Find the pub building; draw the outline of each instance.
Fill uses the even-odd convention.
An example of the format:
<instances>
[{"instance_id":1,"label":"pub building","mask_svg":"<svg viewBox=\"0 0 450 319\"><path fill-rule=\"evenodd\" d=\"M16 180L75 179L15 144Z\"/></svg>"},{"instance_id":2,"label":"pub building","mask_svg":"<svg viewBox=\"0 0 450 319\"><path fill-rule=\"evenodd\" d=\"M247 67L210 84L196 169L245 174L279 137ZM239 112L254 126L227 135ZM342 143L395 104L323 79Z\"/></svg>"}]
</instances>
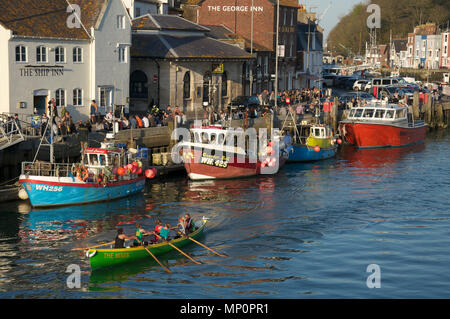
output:
<instances>
[{"instance_id":1,"label":"pub building","mask_svg":"<svg viewBox=\"0 0 450 319\"><path fill-rule=\"evenodd\" d=\"M1 0L0 5L0 113L17 113L29 115L48 113L48 103L53 97L59 110L64 105L75 121L89 119L91 100L96 100L99 112L104 113L115 105L127 105L129 90L131 29L131 20L122 0Z\"/></svg>"},{"instance_id":2,"label":"pub building","mask_svg":"<svg viewBox=\"0 0 450 319\"><path fill-rule=\"evenodd\" d=\"M230 30L234 37L242 39L245 43L245 48L248 52L252 52L255 58L244 65L242 70L245 95L256 94L266 90L272 91L274 87L276 50L276 32L278 27L279 40L278 90L290 90L297 87L296 79L297 57L297 15L299 8L298 0L279 0L279 20L277 25L277 0L260 0L256 1L248 0L180 0L184 18L208 27L213 26L223 26Z\"/></svg>"},{"instance_id":3,"label":"pub building","mask_svg":"<svg viewBox=\"0 0 450 319\"><path fill-rule=\"evenodd\" d=\"M249 53L235 45L223 42L211 37L211 30L206 27L197 24L175 15L154 15L149 14L133 19L132 34L130 96L130 108L143 113L154 105L164 107L168 105L177 106L190 118L199 118L203 113L204 107L212 107L215 111L226 110L233 99L243 95L242 74L243 65L253 59Z\"/></svg>"}]
</instances>

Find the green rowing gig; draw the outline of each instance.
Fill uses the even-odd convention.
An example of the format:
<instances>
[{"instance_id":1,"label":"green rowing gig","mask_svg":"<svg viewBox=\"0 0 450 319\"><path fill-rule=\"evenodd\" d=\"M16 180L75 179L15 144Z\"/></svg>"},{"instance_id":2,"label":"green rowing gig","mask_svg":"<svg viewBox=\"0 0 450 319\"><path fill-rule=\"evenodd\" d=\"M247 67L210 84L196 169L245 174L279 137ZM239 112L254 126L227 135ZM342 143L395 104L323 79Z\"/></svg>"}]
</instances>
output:
<instances>
[{"instance_id":1,"label":"green rowing gig","mask_svg":"<svg viewBox=\"0 0 450 319\"><path fill-rule=\"evenodd\" d=\"M156 256L169 252L175 249L166 242L163 242L154 244L143 247L143 246L134 247L119 249L89 249L86 254L90 260L91 270L93 271L97 269L120 265L146 258L153 259L145 248L147 248L153 254ZM196 223L196 230L188 236L197 240L202 234L207 221L204 219ZM170 243L177 247L182 247L192 242L189 238L183 237L171 240Z\"/></svg>"}]
</instances>

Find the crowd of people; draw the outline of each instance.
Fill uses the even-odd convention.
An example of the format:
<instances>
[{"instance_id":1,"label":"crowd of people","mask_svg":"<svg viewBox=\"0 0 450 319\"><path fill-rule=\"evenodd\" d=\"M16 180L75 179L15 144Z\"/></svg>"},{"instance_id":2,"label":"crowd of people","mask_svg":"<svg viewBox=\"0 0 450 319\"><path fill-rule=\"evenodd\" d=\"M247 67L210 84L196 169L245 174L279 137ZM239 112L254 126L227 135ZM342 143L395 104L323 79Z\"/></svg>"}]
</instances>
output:
<instances>
[{"instance_id":1,"label":"crowd of people","mask_svg":"<svg viewBox=\"0 0 450 319\"><path fill-rule=\"evenodd\" d=\"M164 111L155 105L149 111L144 114L130 114L128 115L122 114L116 117L111 109L104 116L100 115L96 102L93 99L91 106L90 120L84 123L80 123L80 126L88 128L91 131L112 131L116 122L119 130L134 129L154 127L163 126L167 126L170 121L176 120L177 125L184 125L186 122L186 115L176 105L173 109L169 104Z\"/></svg>"}]
</instances>

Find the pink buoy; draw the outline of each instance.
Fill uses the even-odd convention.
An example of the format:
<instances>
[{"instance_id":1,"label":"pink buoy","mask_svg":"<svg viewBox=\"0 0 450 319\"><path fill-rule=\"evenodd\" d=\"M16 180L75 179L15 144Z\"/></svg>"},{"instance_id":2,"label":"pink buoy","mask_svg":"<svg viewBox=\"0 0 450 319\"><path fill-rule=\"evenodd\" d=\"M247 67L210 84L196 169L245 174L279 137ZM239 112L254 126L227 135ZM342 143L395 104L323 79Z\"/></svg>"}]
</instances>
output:
<instances>
[{"instance_id":1,"label":"pink buoy","mask_svg":"<svg viewBox=\"0 0 450 319\"><path fill-rule=\"evenodd\" d=\"M337 139L337 143L340 144L342 143L342 139L338 138L340 139Z\"/></svg>"}]
</instances>

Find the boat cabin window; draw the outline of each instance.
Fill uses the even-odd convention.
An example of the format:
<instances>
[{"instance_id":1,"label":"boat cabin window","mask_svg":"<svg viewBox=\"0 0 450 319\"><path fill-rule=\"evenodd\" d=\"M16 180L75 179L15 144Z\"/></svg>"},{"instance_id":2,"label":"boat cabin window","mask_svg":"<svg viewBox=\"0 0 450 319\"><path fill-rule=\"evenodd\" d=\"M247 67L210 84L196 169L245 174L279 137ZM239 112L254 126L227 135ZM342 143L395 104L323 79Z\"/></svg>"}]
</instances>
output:
<instances>
[{"instance_id":1,"label":"boat cabin window","mask_svg":"<svg viewBox=\"0 0 450 319\"><path fill-rule=\"evenodd\" d=\"M396 119L405 118L406 116L406 110L404 109L398 109L396 112L396 117L395 117Z\"/></svg>"},{"instance_id":2,"label":"boat cabin window","mask_svg":"<svg viewBox=\"0 0 450 319\"><path fill-rule=\"evenodd\" d=\"M97 166L99 165L98 156L97 154L89 154L88 158L89 160L89 165L93 166Z\"/></svg>"},{"instance_id":3,"label":"boat cabin window","mask_svg":"<svg viewBox=\"0 0 450 319\"><path fill-rule=\"evenodd\" d=\"M320 128L315 128L314 131L314 136L316 137L320 137L321 136L321 132Z\"/></svg>"},{"instance_id":4,"label":"boat cabin window","mask_svg":"<svg viewBox=\"0 0 450 319\"><path fill-rule=\"evenodd\" d=\"M362 113L363 113L363 109L359 108L357 109L356 110L356 111L354 115L354 117L361 117Z\"/></svg>"},{"instance_id":5,"label":"boat cabin window","mask_svg":"<svg viewBox=\"0 0 450 319\"><path fill-rule=\"evenodd\" d=\"M224 144L224 140L225 138L224 134L220 134L218 136L218 140L217 142L219 145L223 145Z\"/></svg>"},{"instance_id":6,"label":"boat cabin window","mask_svg":"<svg viewBox=\"0 0 450 319\"><path fill-rule=\"evenodd\" d=\"M106 155L99 155L99 165L101 165L102 166L107 164L106 159Z\"/></svg>"},{"instance_id":7,"label":"boat cabin window","mask_svg":"<svg viewBox=\"0 0 450 319\"><path fill-rule=\"evenodd\" d=\"M356 110L355 109L351 109L349 115L349 117L353 117L355 113Z\"/></svg>"},{"instance_id":8,"label":"boat cabin window","mask_svg":"<svg viewBox=\"0 0 450 319\"><path fill-rule=\"evenodd\" d=\"M380 119L382 119L384 115L385 111L386 110L381 109L377 109L375 112L375 116L373 117Z\"/></svg>"},{"instance_id":9,"label":"boat cabin window","mask_svg":"<svg viewBox=\"0 0 450 319\"><path fill-rule=\"evenodd\" d=\"M211 134L210 137L210 144L216 144L216 134Z\"/></svg>"},{"instance_id":10,"label":"boat cabin window","mask_svg":"<svg viewBox=\"0 0 450 319\"><path fill-rule=\"evenodd\" d=\"M392 119L394 116L394 112L396 111L392 110L387 110L385 114L385 118L388 119Z\"/></svg>"},{"instance_id":11,"label":"boat cabin window","mask_svg":"<svg viewBox=\"0 0 450 319\"><path fill-rule=\"evenodd\" d=\"M374 109L366 109L365 108L363 117L366 118L372 118L374 113Z\"/></svg>"},{"instance_id":12,"label":"boat cabin window","mask_svg":"<svg viewBox=\"0 0 450 319\"><path fill-rule=\"evenodd\" d=\"M202 133L202 143L208 143L209 139L209 137L207 133Z\"/></svg>"}]
</instances>

